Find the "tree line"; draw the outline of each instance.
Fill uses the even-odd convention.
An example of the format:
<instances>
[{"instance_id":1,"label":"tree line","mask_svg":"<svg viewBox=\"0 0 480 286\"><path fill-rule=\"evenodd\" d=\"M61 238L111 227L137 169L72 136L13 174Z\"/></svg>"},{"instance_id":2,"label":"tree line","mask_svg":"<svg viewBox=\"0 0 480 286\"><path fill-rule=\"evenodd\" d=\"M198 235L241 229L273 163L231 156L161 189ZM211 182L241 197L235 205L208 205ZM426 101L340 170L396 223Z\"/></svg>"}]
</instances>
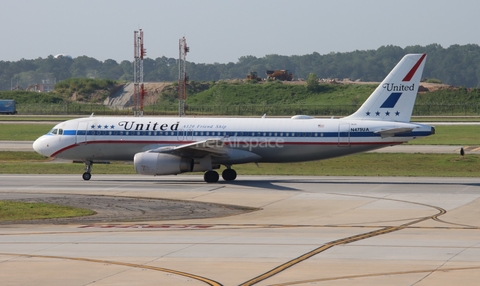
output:
<instances>
[{"instance_id":1,"label":"tree line","mask_svg":"<svg viewBox=\"0 0 480 286\"><path fill-rule=\"evenodd\" d=\"M294 74L296 79L307 79L309 74L313 73L320 78L335 78L368 81L381 81L400 59L407 53L428 53L426 66L423 74L424 78L435 79L450 85L469 87L480 87L480 46L476 44L455 45L445 48L438 44L431 44L426 46L410 46L403 48L391 45L381 47L375 50L357 50L352 52L338 53L334 52L322 55L316 52L305 55L284 56L275 54L267 55L263 57L245 56L240 57L237 62L205 64L201 63L187 62L186 68L189 79L197 81L213 81L244 78L251 71L257 71L259 75L264 76L266 70L283 69L288 69ZM15 62L7 61L0 61L0 90L8 90L17 85L24 88L33 84L45 82L57 82L70 78L101 78L114 80L133 81L133 61L125 60L119 63L115 60L109 59L102 62L87 56L82 56L75 58L60 56L56 58L50 55L46 58L39 58L30 60L24 59ZM168 58L163 56L155 59L144 58L144 82L178 81L178 59Z\"/></svg>"}]
</instances>

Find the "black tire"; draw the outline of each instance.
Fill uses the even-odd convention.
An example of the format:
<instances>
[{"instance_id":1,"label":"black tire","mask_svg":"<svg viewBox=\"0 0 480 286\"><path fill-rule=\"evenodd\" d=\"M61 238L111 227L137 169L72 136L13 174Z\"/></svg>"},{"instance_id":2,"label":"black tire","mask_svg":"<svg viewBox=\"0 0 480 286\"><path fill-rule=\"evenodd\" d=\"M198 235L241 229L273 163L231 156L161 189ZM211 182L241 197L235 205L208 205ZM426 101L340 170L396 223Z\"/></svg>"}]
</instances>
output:
<instances>
[{"instance_id":1,"label":"black tire","mask_svg":"<svg viewBox=\"0 0 480 286\"><path fill-rule=\"evenodd\" d=\"M236 171L233 169L225 169L222 173L222 178L226 181L232 181L236 179L237 175Z\"/></svg>"},{"instance_id":2,"label":"black tire","mask_svg":"<svg viewBox=\"0 0 480 286\"><path fill-rule=\"evenodd\" d=\"M219 174L215 171L207 171L206 173L205 171L204 178L205 182L210 183L214 183L218 182L219 178Z\"/></svg>"},{"instance_id":3,"label":"black tire","mask_svg":"<svg viewBox=\"0 0 480 286\"><path fill-rule=\"evenodd\" d=\"M89 172L84 172L86 173L83 173L82 177L83 179L88 181L89 179L90 181L91 175Z\"/></svg>"}]
</instances>

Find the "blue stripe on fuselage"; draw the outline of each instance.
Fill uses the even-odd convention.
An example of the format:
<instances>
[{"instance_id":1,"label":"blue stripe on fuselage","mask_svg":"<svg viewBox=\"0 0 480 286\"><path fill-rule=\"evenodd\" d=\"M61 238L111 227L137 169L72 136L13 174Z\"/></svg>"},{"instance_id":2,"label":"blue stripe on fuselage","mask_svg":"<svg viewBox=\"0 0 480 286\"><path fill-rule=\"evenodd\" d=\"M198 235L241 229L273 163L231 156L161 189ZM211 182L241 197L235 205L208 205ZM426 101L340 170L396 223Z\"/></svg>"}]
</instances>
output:
<instances>
[{"instance_id":1,"label":"blue stripe on fuselage","mask_svg":"<svg viewBox=\"0 0 480 286\"><path fill-rule=\"evenodd\" d=\"M92 136L164 136L201 137L220 137L224 138L233 137L251 137L296 138L317 138L348 137L380 137L380 135L372 132L302 132L290 132L268 131L264 131L260 132L256 131L194 131L195 132L187 131L138 131L92 130L87 131L83 130L65 130L63 135L76 136L74 135L85 136L85 135ZM395 137L403 137L426 136L431 135L431 132L427 131L417 131L415 132L404 133L395 135Z\"/></svg>"}]
</instances>

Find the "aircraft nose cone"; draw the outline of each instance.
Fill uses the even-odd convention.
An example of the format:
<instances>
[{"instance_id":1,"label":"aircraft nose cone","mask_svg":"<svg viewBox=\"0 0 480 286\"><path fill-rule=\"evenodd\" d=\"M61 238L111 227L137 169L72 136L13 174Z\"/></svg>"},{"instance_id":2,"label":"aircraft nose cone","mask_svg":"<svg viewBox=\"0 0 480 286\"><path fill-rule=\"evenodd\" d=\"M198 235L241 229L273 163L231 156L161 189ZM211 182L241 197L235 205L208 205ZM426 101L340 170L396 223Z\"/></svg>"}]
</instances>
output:
<instances>
[{"instance_id":1,"label":"aircraft nose cone","mask_svg":"<svg viewBox=\"0 0 480 286\"><path fill-rule=\"evenodd\" d=\"M33 145L32 145L34 150L38 153L44 156L49 157L50 157L50 155L47 151L49 146L45 139L46 139L45 136L41 136L41 137L34 141Z\"/></svg>"}]
</instances>

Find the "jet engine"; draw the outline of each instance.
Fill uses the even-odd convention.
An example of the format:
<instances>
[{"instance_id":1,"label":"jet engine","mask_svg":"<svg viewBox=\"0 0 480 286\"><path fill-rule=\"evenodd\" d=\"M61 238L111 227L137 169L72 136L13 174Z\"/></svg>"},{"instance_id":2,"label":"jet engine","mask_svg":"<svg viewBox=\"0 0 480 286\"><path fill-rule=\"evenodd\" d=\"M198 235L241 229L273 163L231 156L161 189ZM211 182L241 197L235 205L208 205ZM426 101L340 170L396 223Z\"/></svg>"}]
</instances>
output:
<instances>
[{"instance_id":1,"label":"jet engine","mask_svg":"<svg viewBox=\"0 0 480 286\"><path fill-rule=\"evenodd\" d=\"M134 167L136 172L140 174L147 175L168 175L177 174L185 172L189 172L193 171L194 167L194 160L190 158L186 158L173 155L169 154L148 152L143 152L135 154L134 159Z\"/></svg>"}]
</instances>

